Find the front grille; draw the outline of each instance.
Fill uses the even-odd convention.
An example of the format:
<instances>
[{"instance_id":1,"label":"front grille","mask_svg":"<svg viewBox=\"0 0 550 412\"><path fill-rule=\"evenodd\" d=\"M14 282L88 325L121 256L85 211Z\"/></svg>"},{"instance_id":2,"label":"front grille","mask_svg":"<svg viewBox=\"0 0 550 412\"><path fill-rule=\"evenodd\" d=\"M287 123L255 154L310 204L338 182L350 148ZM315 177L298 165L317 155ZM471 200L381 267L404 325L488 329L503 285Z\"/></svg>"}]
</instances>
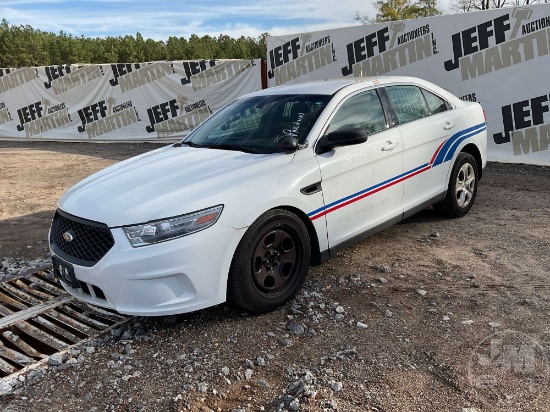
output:
<instances>
[{"instance_id":1,"label":"front grille","mask_svg":"<svg viewBox=\"0 0 550 412\"><path fill-rule=\"evenodd\" d=\"M50 234L50 246L55 254L69 262L88 267L95 265L114 245L114 239L107 225L97 222L87 220L70 215L58 209L53 218ZM71 242L66 241L63 235L69 232L73 238Z\"/></svg>"}]
</instances>

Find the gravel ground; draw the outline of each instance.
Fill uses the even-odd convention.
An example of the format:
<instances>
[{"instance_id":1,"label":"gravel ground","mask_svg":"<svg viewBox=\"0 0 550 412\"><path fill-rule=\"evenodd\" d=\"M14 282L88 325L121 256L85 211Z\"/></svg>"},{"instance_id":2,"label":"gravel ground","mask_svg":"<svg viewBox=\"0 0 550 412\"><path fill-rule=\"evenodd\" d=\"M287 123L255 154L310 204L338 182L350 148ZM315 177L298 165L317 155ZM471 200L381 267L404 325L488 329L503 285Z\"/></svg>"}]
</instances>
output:
<instances>
[{"instance_id":1,"label":"gravel ground","mask_svg":"<svg viewBox=\"0 0 550 412\"><path fill-rule=\"evenodd\" d=\"M443 219L430 208L350 248L320 266L311 268L304 288L291 303L271 313L257 316L227 304L189 314L155 318L133 318L127 325L61 355L51 357L47 365L0 387L0 409L6 411L165 411L544 411L549 410L550 290L549 272L550 262L550 168L518 165L489 164L481 181L475 206L464 219ZM0 143L0 240L1 276L47 262L47 230L58 196L81 178L112 163L156 147L148 144Z\"/></svg>"}]
</instances>

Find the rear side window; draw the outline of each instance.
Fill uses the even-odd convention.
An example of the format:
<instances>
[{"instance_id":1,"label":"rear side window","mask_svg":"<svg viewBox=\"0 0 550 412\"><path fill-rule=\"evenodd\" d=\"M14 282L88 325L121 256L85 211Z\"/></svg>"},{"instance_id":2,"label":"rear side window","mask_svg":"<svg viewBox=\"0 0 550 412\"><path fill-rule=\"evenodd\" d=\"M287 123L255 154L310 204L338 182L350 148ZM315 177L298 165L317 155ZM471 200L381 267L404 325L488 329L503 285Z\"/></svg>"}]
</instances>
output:
<instances>
[{"instance_id":1,"label":"rear side window","mask_svg":"<svg viewBox=\"0 0 550 412\"><path fill-rule=\"evenodd\" d=\"M413 86L392 86L386 88L387 93L391 104L394 110L400 124L406 123L428 116L430 112L427 105L420 88Z\"/></svg>"},{"instance_id":2,"label":"rear side window","mask_svg":"<svg viewBox=\"0 0 550 412\"><path fill-rule=\"evenodd\" d=\"M369 134L373 134L386 129L387 123L381 103L376 90L369 90L358 94L348 99L338 110L331 121L327 130L327 133L346 128L361 128Z\"/></svg>"},{"instance_id":3,"label":"rear side window","mask_svg":"<svg viewBox=\"0 0 550 412\"><path fill-rule=\"evenodd\" d=\"M433 114L439 113L447 110L447 106L445 100L426 90L422 88L422 92L426 100L430 113Z\"/></svg>"}]
</instances>

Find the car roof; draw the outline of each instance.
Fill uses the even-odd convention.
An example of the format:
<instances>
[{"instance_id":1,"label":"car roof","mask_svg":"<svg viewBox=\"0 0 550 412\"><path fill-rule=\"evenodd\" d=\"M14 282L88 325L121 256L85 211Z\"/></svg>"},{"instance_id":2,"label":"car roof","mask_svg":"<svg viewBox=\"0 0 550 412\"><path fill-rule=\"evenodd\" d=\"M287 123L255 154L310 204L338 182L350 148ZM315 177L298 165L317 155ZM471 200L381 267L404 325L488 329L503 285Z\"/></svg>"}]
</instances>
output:
<instances>
[{"instance_id":1,"label":"car roof","mask_svg":"<svg viewBox=\"0 0 550 412\"><path fill-rule=\"evenodd\" d=\"M248 96L269 95L300 94L332 95L342 89L348 87L355 85L360 88L385 84L404 83L412 83L421 85L427 82L417 78L402 76L379 76L377 77L363 77L341 78L301 82L302 83L289 84L268 88L248 95Z\"/></svg>"}]
</instances>

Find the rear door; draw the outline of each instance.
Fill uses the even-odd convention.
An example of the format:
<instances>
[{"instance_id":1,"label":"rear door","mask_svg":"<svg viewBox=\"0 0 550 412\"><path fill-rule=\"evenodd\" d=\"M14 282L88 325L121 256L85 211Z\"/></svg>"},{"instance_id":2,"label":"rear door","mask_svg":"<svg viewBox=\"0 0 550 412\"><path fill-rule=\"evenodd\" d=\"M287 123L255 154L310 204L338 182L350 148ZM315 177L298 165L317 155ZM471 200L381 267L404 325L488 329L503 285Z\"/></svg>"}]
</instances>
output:
<instances>
[{"instance_id":1,"label":"rear door","mask_svg":"<svg viewBox=\"0 0 550 412\"><path fill-rule=\"evenodd\" d=\"M402 215L402 199L403 189L399 179L403 171L402 154L403 146L399 130L395 128L390 128L377 91L372 89L352 94L347 97L337 109L329 122L324 134L344 128L355 127L363 128L368 134L368 139L365 143L344 147L339 147L329 152L317 156L322 176L322 188L325 206L313 213L312 220L325 216L327 225L329 245L331 249L348 241L390 220L400 220Z\"/></svg>"},{"instance_id":2,"label":"rear door","mask_svg":"<svg viewBox=\"0 0 550 412\"><path fill-rule=\"evenodd\" d=\"M459 122L458 110L451 110L451 105L438 95L416 85L397 85L384 88L398 123L398 129L401 133L403 140L403 161L406 178L403 182L403 209L406 216L435 202L446 189L449 170L451 162L443 163L436 167L434 163L436 155L445 141L463 126Z\"/></svg>"}]
</instances>

